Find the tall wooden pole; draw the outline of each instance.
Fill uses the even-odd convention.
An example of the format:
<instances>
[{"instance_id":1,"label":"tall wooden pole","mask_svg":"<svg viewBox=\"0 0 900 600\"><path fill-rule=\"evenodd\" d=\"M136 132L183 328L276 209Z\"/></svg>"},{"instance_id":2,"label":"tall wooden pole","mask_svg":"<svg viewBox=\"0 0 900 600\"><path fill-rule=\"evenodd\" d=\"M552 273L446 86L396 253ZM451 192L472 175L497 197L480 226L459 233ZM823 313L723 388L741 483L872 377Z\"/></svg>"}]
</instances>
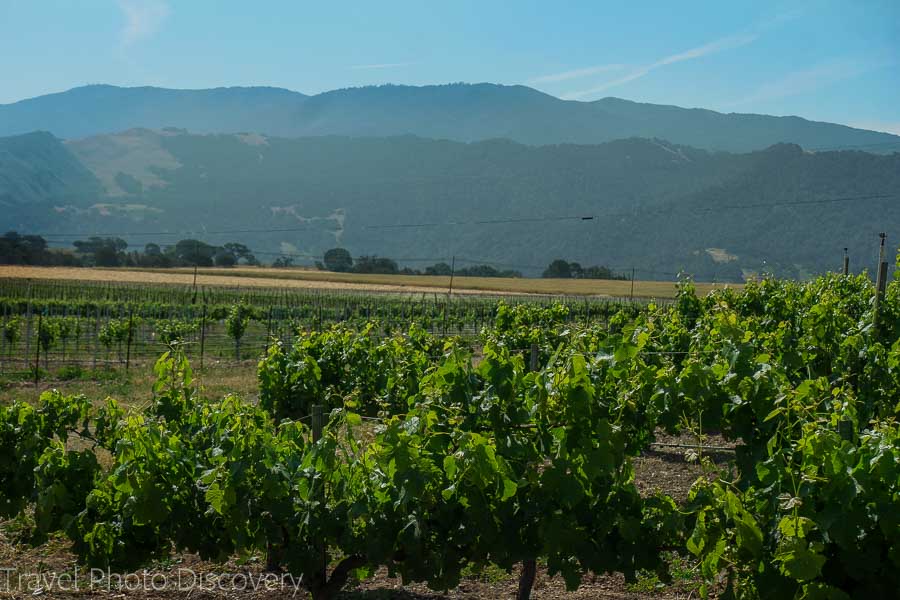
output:
<instances>
[{"instance_id":1,"label":"tall wooden pole","mask_svg":"<svg viewBox=\"0 0 900 600\"><path fill-rule=\"evenodd\" d=\"M536 559L524 559L522 565L522 570L516 595L516 600L529 600L536 576ZM539 350L537 344L532 344L531 349L529 365L529 371L534 372L539 369Z\"/></svg>"},{"instance_id":2,"label":"tall wooden pole","mask_svg":"<svg viewBox=\"0 0 900 600\"><path fill-rule=\"evenodd\" d=\"M453 282L455 271L455 254L451 260L451 270L449 286L448 296L452 295L453 286Z\"/></svg>"},{"instance_id":3,"label":"tall wooden pole","mask_svg":"<svg viewBox=\"0 0 900 600\"><path fill-rule=\"evenodd\" d=\"M873 326L877 332L879 325L879 318L880 304L885 292L887 275L887 263L884 258L886 233L879 233L880 238L879 259L876 274L876 291L873 310Z\"/></svg>"},{"instance_id":4,"label":"tall wooden pole","mask_svg":"<svg viewBox=\"0 0 900 600\"><path fill-rule=\"evenodd\" d=\"M313 442L318 442L322 437L324 426L324 416L323 405L316 404L311 406L311 425ZM327 549L324 539L318 542L320 547L316 550L320 553L320 567L319 580L323 586L327 580L327 568L328 564ZM318 492L320 502L324 505L326 501L324 482L325 481L323 477L320 484L322 487Z\"/></svg>"},{"instance_id":5,"label":"tall wooden pole","mask_svg":"<svg viewBox=\"0 0 900 600\"><path fill-rule=\"evenodd\" d=\"M630 298L633 303L634 297L634 289L635 273L635 269L633 266L631 276L631 287Z\"/></svg>"}]
</instances>

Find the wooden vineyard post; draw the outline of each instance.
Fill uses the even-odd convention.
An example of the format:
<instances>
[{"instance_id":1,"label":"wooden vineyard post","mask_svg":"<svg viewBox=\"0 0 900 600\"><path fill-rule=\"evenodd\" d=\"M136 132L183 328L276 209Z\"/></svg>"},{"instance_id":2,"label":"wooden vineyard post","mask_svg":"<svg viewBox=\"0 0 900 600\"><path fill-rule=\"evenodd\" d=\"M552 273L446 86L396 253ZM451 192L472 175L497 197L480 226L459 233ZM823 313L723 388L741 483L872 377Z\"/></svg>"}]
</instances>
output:
<instances>
[{"instance_id":1,"label":"wooden vineyard post","mask_svg":"<svg viewBox=\"0 0 900 600\"><path fill-rule=\"evenodd\" d=\"M635 274L635 270L636 269L632 268L631 279L631 284L630 299L632 303L634 300L634 290Z\"/></svg>"},{"instance_id":2,"label":"wooden vineyard post","mask_svg":"<svg viewBox=\"0 0 900 600\"><path fill-rule=\"evenodd\" d=\"M264 354L268 355L269 343L271 338L272 318L273 309L270 305L268 311L268 316L266 330L266 334L264 348Z\"/></svg>"},{"instance_id":3,"label":"wooden vineyard post","mask_svg":"<svg viewBox=\"0 0 900 600\"><path fill-rule=\"evenodd\" d=\"M324 426L324 420L323 405L319 404L314 404L311 408L311 420L312 438L314 443L319 441L322 437ZM319 542L320 547L316 550L320 555L320 570L319 580L323 585L327 580L327 568L328 564L327 553L327 548L323 540ZM326 499L325 495L324 478L322 480L322 486L319 492L321 505L324 506Z\"/></svg>"},{"instance_id":4,"label":"wooden vineyard post","mask_svg":"<svg viewBox=\"0 0 900 600\"><path fill-rule=\"evenodd\" d=\"M537 343L532 343L530 350L530 361L529 366L531 372L536 372L539 368L539 352Z\"/></svg>"},{"instance_id":5,"label":"wooden vineyard post","mask_svg":"<svg viewBox=\"0 0 900 600\"><path fill-rule=\"evenodd\" d=\"M129 319L127 340L126 355L126 363L125 367L127 372L129 371L130 365L131 348L133 340L133 308L130 308Z\"/></svg>"},{"instance_id":6,"label":"wooden vineyard post","mask_svg":"<svg viewBox=\"0 0 900 600\"><path fill-rule=\"evenodd\" d=\"M30 298L30 291L29 293L29 299L26 310L26 321L25 344L24 362L27 370L30 353L32 326L32 306Z\"/></svg>"},{"instance_id":7,"label":"wooden vineyard post","mask_svg":"<svg viewBox=\"0 0 900 600\"><path fill-rule=\"evenodd\" d=\"M100 313L100 309L98 306L97 311L96 318L94 321L94 341L93 364L92 366L93 370L97 370L97 365L99 346L99 327Z\"/></svg>"},{"instance_id":8,"label":"wooden vineyard post","mask_svg":"<svg viewBox=\"0 0 900 600\"><path fill-rule=\"evenodd\" d=\"M8 307L4 306L3 314L2 327L0 330L0 374L3 370L3 358L7 356L6 329L9 322L8 311Z\"/></svg>"},{"instance_id":9,"label":"wooden vineyard post","mask_svg":"<svg viewBox=\"0 0 900 600\"><path fill-rule=\"evenodd\" d=\"M879 263L877 267L876 278L876 292L874 300L873 315L873 325L877 333L879 325L880 304L883 298L886 289L887 269L887 263L884 258L886 233L880 233Z\"/></svg>"},{"instance_id":10,"label":"wooden vineyard post","mask_svg":"<svg viewBox=\"0 0 900 600\"><path fill-rule=\"evenodd\" d=\"M34 384L36 388L39 383L39 371L40 355L41 341L40 341L42 322L43 313L40 312L38 322L38 341L36 345L36 351L34 369Z\"/></svg>"},{"instance_id":11,"label":"wooden vineyard post","mask_svg":"<svg viewBox=\"0 0 900 600\"><path fill-rule=\"evenodd\" d=\"M522 572L520 578L516 596L516 600L529 600L536 576L536 559L523 560ZM537 344L532 344L530 351L529 371L534 372L539 371L539 350Z\"/></svg>"},{"instance_id":12,"label":"wooden vineyard post","mask_svg":"<svg viewBox=\"0 0 900 600\"><path fill-rule=\"evenodd\" d=\"M455 271L455 254L451 260L451 269L449 285L448 293L448 297L452 295L453 287L453 283Z\"/></svg>"},{"instance_id":13,"label":"wooden vineyard post","mask_svg":"<svg viewBox=\"0 0 900 600\"><path fill-rule=\"evenodd\" d=\"M202 307L200 330L200 368L202 371L204 362L205 338L205 327L206 323L207 307L205 301Z\"/></svg>"},{"instance_id":14,"label":"wooden vineyard post","mask_svg":"<svg viewBox=\"0 0 900 600\"><path fill-rule=\"evenodd\" d=\"M849 261L848 248L844 248L843 265L843 275L845 276L849 275Z\"/></svg>"}]
</instances>

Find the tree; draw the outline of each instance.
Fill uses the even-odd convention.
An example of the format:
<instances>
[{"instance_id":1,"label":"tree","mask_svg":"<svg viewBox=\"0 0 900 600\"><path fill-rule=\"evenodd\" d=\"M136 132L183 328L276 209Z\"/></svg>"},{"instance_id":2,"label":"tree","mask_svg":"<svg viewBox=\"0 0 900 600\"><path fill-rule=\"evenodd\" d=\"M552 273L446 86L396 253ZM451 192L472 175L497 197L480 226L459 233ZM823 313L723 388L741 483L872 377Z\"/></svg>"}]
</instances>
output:
<instances>
[{"instance_id":1,"label":"tree","mask_svg":"<svg viewBox=\"0 0 900 600\"><path fill-rule=\"evenodd\" d=\"M243 259L248 265L255 265L259 263L250 250L246 245L233 242L231 242L224 244L223 248L234 257L236 263Z\"/></svg>"},{"instance_id":2,"label":"tree","mask_svg":"<svg viewBox=\"0 0 900 600\"><path fill-rule=\"evenodd\" d=\"M214 262L216 266L225 267L232 267L237 263L237 259L235 255L227 251L222 251L217 253L214 257Z\"/></svg>"},{"instance_id":3,"label":"tree","mask_svg":"<svg viewBox=\"0 0 900 600\"><path fill-rule=\"evenodd\" d=\"M451 266L446 263L442 262L425 268L425 275L447 276L451 275Z\"/></svg>"},{"instance_id":4,"label":"tree","mask_svg":"<svg viewBox=\"0 0 900 600\"><path fill-rule=\"evenodd\" d=\"M33 235L21 235L14 231L9 231L0 238L0 263L7 264L45 264L50 261L51 256L47 249L47 242L42 237Z\"/></svg>"},{"instance_id":5,"label":"tree","mask_svg":"<svg viewBox=\"0 0 900 600\"><path fill-rule=\"evenodd\" d=\"M397 263L391 259L374 256L361 256L357 261L352 272L370 274L397 274L399 270Z\"/></svg>"},{"instance_id":6,"label":"tree","mask_svg":"<svg viewBox=\"0 0 900 600\"><path fill-rule=\"evenodd\" d=\"M217 248L195 239L185 239L177 242L174 248L174 253L177 259L182 262L190 265L209 266L213 266L213 258L216 253Z\"/></svg>"},{"instance_id":7,"label":"tree","mask_svg":"<svg viewBox=\"0 0 900 600\"><path fill-rule=\"evenodd\" d=\"M77 252L86 255L93 264L97 266L108 267L120 266L125 258L124 253L128 246L127 242L120 238L91 236L88 240L78 240L73 243Z\"/></svg>"},{"instance_id":8,"label":"tree","mask_svg":"<svg viewBox=\"0 0 900 600\"><path fill-rule=\"evenodd\" d=\"M285 256L282 256L277 258L273 261L272 266L276 268L285 268L293 266L293 258Z\"/></svg>"},{"instance_id":9,"label":"tree","mask_svg":"<svg viewBox=\"0 0 900 600\"><path fill-rule=\"evenodd\" d=\"M627 280L627 277L623 275L617 274L607 267L603 266L590 266L592 267L585 268L583 272L583 277L587 279Z\"/></svg>"},{"instance_id":10,"label":"tree","mask_svg":"<svg viewBox=\"0 0 900 600\"><path fill-rule=\"evenodd\" d=\"M544 278L572 278L572 271L570 263L561 259L553 260L541 276Z\"/></svg>"},{"instance_id":11,"label":"tree","mask_svg":"<svg viewBox=\"0 0 900 600\"><path fill-rule=\"evenodd\" d=\"M353 269L354 263L352 256L345 248L334 248L327 251L324 256L324 265L327 270L337 272L348 272Z\"/></svg>"}]
</instances>

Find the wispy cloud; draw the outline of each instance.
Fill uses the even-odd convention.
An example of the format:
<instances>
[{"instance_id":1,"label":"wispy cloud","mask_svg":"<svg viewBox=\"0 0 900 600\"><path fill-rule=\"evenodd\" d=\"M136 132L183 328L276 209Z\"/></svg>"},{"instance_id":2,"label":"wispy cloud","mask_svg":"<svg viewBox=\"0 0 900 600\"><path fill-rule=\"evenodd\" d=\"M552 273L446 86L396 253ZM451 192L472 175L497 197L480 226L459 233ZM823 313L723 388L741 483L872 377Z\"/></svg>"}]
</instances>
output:
<instances>
[{"instance_id":1,"label":"wispy cloud","mask_svg":"<svg viewBox=\"0 0 900 600\"><path fill-rule=\"evenodd\" d=\"M571 70L537 77L527 80L527 83L534 84L558 82L589 76L601 73L620 70L625 68L625 65L619 64L606 64L601 65Z\"/></svg>"},{"instance_id":2,"label":"wispy cloud","mask_svg":"<svg viewBox=\"0 0 900 600\"><path fill-rule=\"evenodd\" d=\"M811 92L833 84L891 64L895 61L881 57L874 57L866 59L845 57L817 64L811 67L791 72L779 78L761 85L754 91L742 98L728 104L727 106L737 106L762 103Z\"/></svg>"},{"instance_id":3,"label":"wispy cloud","mask_svg":"<svg viewBox=\"0 0 900 600\"><path fill-rule=\"evenodd\" d=\"M560 97L567 99L578 99L597 94L639 79L662 67L686 61L698 59L725 51L738 48L752 43L767 32L788 22L800 18L806 11L805 7L798 7L789 11L783 12L765 20L754 24L739 33L719 38L703 45L663 57L649 64L635 66L625 75L601 83L588 89L579 90L566 93Z\"/></svg>"},{"instance_id":4,"label":"wispy cloud","mask_svg":"<svg viewBox=\"0 0 900 600\"><path fill-rule=\"evenodd\" d=\"M399 68L418 64L419 63L414 61L412 62L382 63L357 65L354 65L348 68L355 70L371 70L384 69Z\"/></svg>"},{"instance_id":5,"label":"wispy cloud","mask_svg":"<svg viewBox=\"0 0 900 600\"><path fill-rule=\"evenodd\" d=\"M120 40L123 46L129 46L153 36L157 32L171 12L168 3L163 0L118 0L117 3L124 17L124 23L120 33Z\"/></svg>"},{"instance_id":6,"label":"wispy cloud","mask_svg":"<svg viewBox=\"0 0 900 600\"><path fill-rule=\"evenodd\" d=\"M645 76L658 68L677 63L696 59L750 44L760 36L756 33L742 33L721 38L700 46L688 50L663 57L648 65L636 67L626 75L587 89L566 93L562 97L566 99L577 99L596 94L638 79Z\"/></svg>"}]
</instances>

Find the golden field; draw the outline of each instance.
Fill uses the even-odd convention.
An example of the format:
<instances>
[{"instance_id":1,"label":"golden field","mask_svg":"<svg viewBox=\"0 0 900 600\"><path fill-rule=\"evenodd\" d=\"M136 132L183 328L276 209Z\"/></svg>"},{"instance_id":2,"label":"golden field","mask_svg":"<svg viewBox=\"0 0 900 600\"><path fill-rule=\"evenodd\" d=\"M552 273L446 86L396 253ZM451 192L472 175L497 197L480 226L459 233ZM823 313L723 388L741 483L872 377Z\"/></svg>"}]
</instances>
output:
<instances>
[{"instance_id":1,"label":"golden field","mask_svg":"<svg viewBox=\"0 0 900 600\"><path fill-rule=\"evenodd\" d=\"M402 293L447 293L451 278L439 276L392 275L338 273L295 268L281 269L258 267L239 267L235 268L198 268L197 283L202 286L285 288L366 291ZM632 285L630 281L611 280L454 277L452 292L462 294L525 294L630 297ZM193 268L163 269L89 268L13 266L0 266L0 277L23 279L78 280L89 282L110 282L191 285L193 281ZM651 281L634 281L634 296L642 298L672 298L677 288L673 282ZM740 288L742 284L723 284L697 283L697 292L704 295L713 289L725 287Z\"/></svg>"}]
</instances>

